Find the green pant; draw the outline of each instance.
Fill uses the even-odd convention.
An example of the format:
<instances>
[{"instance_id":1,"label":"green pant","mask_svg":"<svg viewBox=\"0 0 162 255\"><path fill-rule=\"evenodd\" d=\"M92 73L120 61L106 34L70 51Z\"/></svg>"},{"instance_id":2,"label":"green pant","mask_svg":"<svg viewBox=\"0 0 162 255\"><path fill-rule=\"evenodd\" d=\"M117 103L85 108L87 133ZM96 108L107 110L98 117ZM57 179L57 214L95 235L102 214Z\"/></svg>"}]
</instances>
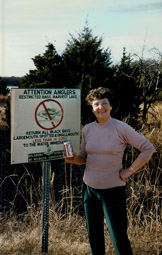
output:
<instances>
[{"instance_id":1,"label":"green pant","mask_svg":"<svg viewBox=\"0 0 162 255\"><path fill-rule=\"evenodd\" d=\"M83 186L83 200L86 219L87 228L91 251L91 255L105 255L104 227L104 216L105 216L111 238L117 255L132 255L131 247L128 239L127 232L127 222L126 207L125 190L125 186L108 189L95 189L88 186L84 183Z\"/></svg>"}]
</instances>

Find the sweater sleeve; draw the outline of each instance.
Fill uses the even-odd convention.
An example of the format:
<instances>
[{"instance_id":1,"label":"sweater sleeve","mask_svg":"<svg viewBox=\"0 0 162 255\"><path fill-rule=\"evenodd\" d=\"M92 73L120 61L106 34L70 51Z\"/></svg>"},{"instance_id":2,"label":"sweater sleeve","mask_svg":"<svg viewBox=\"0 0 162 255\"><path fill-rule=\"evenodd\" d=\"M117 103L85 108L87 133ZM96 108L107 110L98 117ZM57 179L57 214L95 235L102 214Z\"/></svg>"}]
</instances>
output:
<instances>
[{"instance_id":1,"label":"sweater sleeve","mask_svg":"<svg viewBox=\"0 0 162 255\"><path fill-rule=\"evenodd\" d=\"M143 158L147 163L150 159L152 155L155 151L155 149L152 143L147 139L143 136L141 135L137 132L130 126L124 123L123 124L121 128L120 126L120 135L124 142L131 145L140 151L139 157Z\"/></svg>"},{"instance_id":2,"label":"sweater sleeve","mask_svg":"<svg viewBox=\"0 0 162 255\"><path fill-rule=\"evenodd\" d=\"M86 139L85 138L86 134L84 133L86 133L85 128L86 130L85 126L82 131L82 138L81 142L80 151L79 155L85 158L87 157L87 153L85 148L86 144Z\"/></svg>"}]
</instances>

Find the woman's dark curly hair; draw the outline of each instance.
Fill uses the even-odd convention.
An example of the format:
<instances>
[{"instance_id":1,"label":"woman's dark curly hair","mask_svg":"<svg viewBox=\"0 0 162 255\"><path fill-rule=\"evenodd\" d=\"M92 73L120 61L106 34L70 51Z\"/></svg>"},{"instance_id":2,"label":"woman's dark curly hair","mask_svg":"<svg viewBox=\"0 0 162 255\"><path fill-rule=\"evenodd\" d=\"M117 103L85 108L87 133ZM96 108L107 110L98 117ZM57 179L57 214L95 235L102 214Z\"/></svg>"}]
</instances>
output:
<instances>
[{"instance_id":1,"label":"woman's dark curly hair","mask_svg":"<svg viewBox=\"0 0 162 255\"><path fill-rule=\"evenodd\" d=\"M92 105L93 100L98 99L102 99L107 98L111 106L115 105L114 104L114 100L112 92L107 88L101 87L94 89L90 90L90 91L86 98L86 102L90 105Z\"/></svg>"}]
</instances>

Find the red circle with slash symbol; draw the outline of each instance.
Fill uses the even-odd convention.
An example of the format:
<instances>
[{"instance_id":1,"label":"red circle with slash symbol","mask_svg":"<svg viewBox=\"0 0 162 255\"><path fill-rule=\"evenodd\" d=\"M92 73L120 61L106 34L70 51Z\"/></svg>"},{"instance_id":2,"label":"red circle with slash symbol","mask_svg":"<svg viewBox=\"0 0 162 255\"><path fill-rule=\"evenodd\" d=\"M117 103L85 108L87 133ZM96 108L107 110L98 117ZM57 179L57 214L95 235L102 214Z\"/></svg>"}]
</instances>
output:
<instances>
[{"instance_id":1,"label":"red circle with slash symbol","mask_svg":"<svg viewBox=\"0 0 162 255\"><path fill-rule=\"evenodd\" d=\"M55 100L51 99L47 99L43 101L36 107L35 114L35 118L37 125L43 129L47 130L51 130L56 128L59 126L63 119L63 109L60 103Z\"/></svg>"}]
</instances>

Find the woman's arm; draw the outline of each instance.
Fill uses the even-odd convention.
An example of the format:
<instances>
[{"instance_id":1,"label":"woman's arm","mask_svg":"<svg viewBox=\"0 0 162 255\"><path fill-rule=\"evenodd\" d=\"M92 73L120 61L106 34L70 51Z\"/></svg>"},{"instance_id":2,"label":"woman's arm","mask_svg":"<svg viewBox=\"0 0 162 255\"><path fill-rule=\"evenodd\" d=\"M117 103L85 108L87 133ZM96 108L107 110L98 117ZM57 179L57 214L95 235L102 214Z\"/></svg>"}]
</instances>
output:
<instances>
[{"instance_id":1,"label":"woman's arm","mask_svg":"<svg viewBox=\"0 0 162 255\"><path fill-rule=\"evenodd\" d=\"M129 177L137 171L147 163L147 161L142 158L139 155L129 168L125 169L121 169L120 172L120 177L122 181L127 182Z\"/></svg>"},{"instance_id":2,"label":"woman's arm","mask_svg":"<svg viewBox=\"0 0 162 255\"><path fill-rule=\"evenodd\" d=\"M122 126L123 130L122 128L121 135L123 139L126 143L131 145L140 151L140 153L129 168L120 170L120 177L123 182L128 181L128 178L134 173L146 164L150 159L155 151L155 149L152 143L143 136L141 135L137 132L130 126L124 123Z\"/></svg>"}]
</instances>

